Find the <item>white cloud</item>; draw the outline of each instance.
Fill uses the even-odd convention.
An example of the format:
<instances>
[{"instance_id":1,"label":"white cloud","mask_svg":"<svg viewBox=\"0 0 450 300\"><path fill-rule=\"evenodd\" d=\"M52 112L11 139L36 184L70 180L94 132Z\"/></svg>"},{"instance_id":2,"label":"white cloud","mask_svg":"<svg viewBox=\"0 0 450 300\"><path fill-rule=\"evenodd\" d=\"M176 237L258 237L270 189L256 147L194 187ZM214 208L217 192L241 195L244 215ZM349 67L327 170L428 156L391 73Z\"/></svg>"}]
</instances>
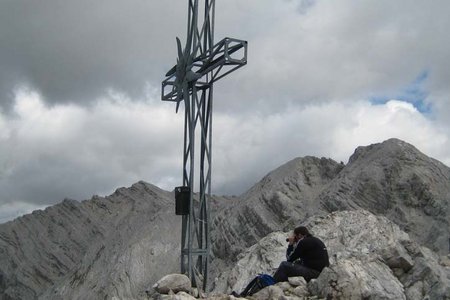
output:
<instances>
[{"instance_id":1,"label":"white cloud","mask_svg":"<svg viewBox=\"0 0 450 300\"><path fill-rule=\"evenodd\" d=\"M159 102L133 102L118 95L103 99L88 107L72 105L46 105L39 94L29 89L20 89L16 95L13 116L0 115L1 125L0 132L9 134L2 134L0 154L2 203L9 203L16 201L35 203L40 205L56 203L67 197L78 199L85 199L96 193L108 193L119 186L128 185L142 179L159 184L166 188L170 188L164 182L170 180L178 166L182 132L182 119L173 113L173 107L168 107Z\"/></svg>"},{"instance_id":2,"label":"white cloud","mask_svg":"<svg viewBox=\"0 0 450 300\"><path fill-rule=\"evenodd\" d=\"M409 103L395 100L391 100L384 105L372 105L367 103L361 104L349 110L342 109L340 112L352 121L353 125L346 128L342 126L346 122L340 122L334 136L335 144L339 150L340 156L350 151L358 146L382 141L392 137L400 138L414 145L420 150L428 155L438 158L448 165L450 165L449 157L445 155L442 150L447 148L449 145L448 133L439 129L439 126L432 121L428 119Z\"/></svg>"},{"instance_id":3,"label":"white cloud","mask_svg":"<svg viewBox=\"0 0 450 300\"><path fill-rule=\"evenodd\" d=\"M67 197L82 200L96 194L108 194L118 187L129 185L139 180L147 181L169 190L181 183L181 170L183 114L175 115L172 103L159 102L155 91L151 92L146 102L134 102L119 94L112 92L89 107L70 105L46 105L39 94L29 89L22 89L17 91L13 117L0 115L3 146L0 151L2 169L0 187L3 192L1 202L9 213L22 212L23 208L14 210L14 203L27 203L38 207L56 203ZM345 161L357 146L378 142L393 137L397 137L413 144L426 153L450 164L448 134L440 129L435 122L425 117L410 103L394 100L382 105L374 105L367 101L359 101L351 103L333 102L304 106L293 105L276 114L235 114L215 113L213 128L213 193L239 194L243 192L268 172L286 161L295 157L308 155L330 157L338 161Z\"/></svg>"},{"instance_id":4,"label":"white cloud","mask_svg":"<svg viewBox=\"0 0 450 300\"><path fill-rule=\"evenodd\" d=\"M448 133L442 130L432 121L425 117L409 103L392 100L383 105L374 105L367 101L360 101L346 104L335 102L304 107L291 107L278 114L270 115L239 116L223 115L216 116L215 123L214 177L215 185L222 189L232 191L236 187L243 189L249 187L266 173L286 161L295 157L308 155L329 157L345 163L356 147L380 142L393 137L399 138L413 144L426 154L438 158L450 166L450 159L448 150L450 145Z\"/></svg>"}]
</instances>

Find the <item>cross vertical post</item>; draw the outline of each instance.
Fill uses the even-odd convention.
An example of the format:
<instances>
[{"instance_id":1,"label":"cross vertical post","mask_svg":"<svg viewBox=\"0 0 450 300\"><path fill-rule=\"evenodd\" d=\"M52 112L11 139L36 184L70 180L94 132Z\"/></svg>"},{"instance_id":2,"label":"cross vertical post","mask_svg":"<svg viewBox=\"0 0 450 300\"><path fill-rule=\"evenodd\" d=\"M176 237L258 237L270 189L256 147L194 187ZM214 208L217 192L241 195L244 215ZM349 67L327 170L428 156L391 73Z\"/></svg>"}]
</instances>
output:
<instances>
[{"instance_id":1,"label":"cross vertical post","mask_svg":"<svg viewBox=\"0 0 450 300\"><path fill-rule=\"evenodd\" d=\"M177 213L182 215L181 260L181 273L188 275L193 285L206 291L208 279L208 263L210 246L209 229L209 200L211 196L212 154L212 120L213 98L213 84L228 74L243 66L247 63L247 41L230 38L225 38L214 45L215 0L188 0L188 22L186 44L183 50L180 40L176 37L178 53L177 64L167 72L166 78L162 83L162 100L176 102L176 113L180 104L184 100L185 119L184 126L183 175L183 186L175 188L177 204L186 205L186 210L176 209ZM204 8L204 15L199 17L198 10L201 3ZM196 141L197 135L200 140L198 145ZM198 180L198 189L196 189L196 180Z\"/></svg>"}]
</instances>

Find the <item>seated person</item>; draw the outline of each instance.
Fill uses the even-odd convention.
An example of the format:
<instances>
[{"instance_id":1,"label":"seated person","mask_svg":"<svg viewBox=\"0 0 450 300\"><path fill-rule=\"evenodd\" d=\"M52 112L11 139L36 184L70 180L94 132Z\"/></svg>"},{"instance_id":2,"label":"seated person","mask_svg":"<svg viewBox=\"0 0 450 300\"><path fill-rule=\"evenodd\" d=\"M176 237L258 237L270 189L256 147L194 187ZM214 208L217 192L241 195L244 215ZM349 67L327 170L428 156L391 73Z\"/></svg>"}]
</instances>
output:
<instances>
[{"instance_id":1,"label":"seated person","mask_svg":"<svg viewBox=\"0 0 450 300\"><path fill-rule=\"evenodd\" d=\"M286 254L287 260L282 262L273 276L276 282L288 281L288 277L303 276L308 283L312 279L318 277L323 268L329 266L329 261L327 249L323 242L319 239L310 234L307 228L303 226L295 228L292 235L287 240L289 243Z\"/></svg>"}]
</instances>

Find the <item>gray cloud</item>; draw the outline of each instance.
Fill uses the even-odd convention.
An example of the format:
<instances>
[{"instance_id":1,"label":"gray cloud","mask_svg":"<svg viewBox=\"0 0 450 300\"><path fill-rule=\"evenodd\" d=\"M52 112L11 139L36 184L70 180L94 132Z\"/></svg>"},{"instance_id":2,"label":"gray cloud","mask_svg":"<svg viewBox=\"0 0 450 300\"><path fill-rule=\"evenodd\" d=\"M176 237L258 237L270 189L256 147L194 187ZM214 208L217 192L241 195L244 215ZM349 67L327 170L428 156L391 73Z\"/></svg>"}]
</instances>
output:
<instances>
[{"instance_id":1,"label":"gray cloud","mask_svg":"<svg viewBox=\"0 0 450 300\"><path fill-rule=\"evenodd\" d=\"M280 103L322 101L327 101L331 98L350 101L370 95L381 90L389 92L403 87L424 71L430 72L430 87L448 92L447 76L450 68L446 58L450 45L446 30L450 25L447 17L450 4L444 0L431 3L393 1L347 1L336 3L329 1L269 1L253 0L245 1L217 1L216 40L228 35L250 41L249 65L217 85L218 109L239 110L253 108L256 104L267 110L279 109ZM186 4L156 1L79 1L64 3L52 0L38 1L3 1L0 5L0 77L2 98L12 100L11 88L23 82L41 92L49 102L90 102L111 88L127 93L132 98L142 98L146 83L158 86L164 74L176 60L175 35L185 39Z\"/></svg>"},{"instance_id":2,"label":"gray cloud","mask_svg":"<svg viewBox=\"0 0 450 300\"><path fill-rule=\"evenodd\" d=\"M11 89L21 82L40 91L48 102L91 102L109 88L121 90L131 95L140 96L147 81L158 81L163 77L163 72L175 57L175 35L184 23L183 15L185 7L157 1L83 1L64 2L51 0L39 1L2 1L0 6L0 77L2 98L11 100Z\"/></svg>"}]
</instances>

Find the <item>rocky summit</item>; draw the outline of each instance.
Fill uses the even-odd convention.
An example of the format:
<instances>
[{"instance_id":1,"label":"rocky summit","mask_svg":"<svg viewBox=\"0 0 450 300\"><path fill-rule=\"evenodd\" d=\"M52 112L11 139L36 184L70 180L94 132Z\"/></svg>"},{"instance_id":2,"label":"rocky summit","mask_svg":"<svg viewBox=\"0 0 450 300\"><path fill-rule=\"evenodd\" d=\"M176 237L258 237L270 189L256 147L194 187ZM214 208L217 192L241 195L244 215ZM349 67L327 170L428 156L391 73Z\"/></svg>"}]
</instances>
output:
<instances>
[{"instance_id":1,"label":"rocky summit","mask_svg":"<svg viewBox=\"0 0 450 300\"><path fill-rule=\"evenodd\" d=\"M382 216L377 216L365 210L352 210L335 212L323 217L312 217L305 222L313 234L325 242L330 254L330 267L324 269L318 278L306 283L302 278L292 277L288 282L265 288L248 299L447 299L450 295L450 267L429 249L421 246L390 220ZM278 231L271 233L241 253L236 262L216 278L216 286L211 295L217 299L229 299L227 295L234 291L241 292L256 274L265 273L271 274L285 257L286 243L285 239L291 233Z\"/></svg>"},{"instance_id":2,"label":"rocky summit","mask_svg":"<svg viewBox=\"0 0 450 300\"><path fill-rule=\"evenodd\" d=\"M360 208L366 209L376 214L384 215L398 225L422 244L440 253L445 254L449 253L450 223L450 174L450 169L442 163L423 154L413 146L397 139L392 139L383 143L357 148L346 166L323 192L319 195L318 200L326 211L330 211Z\"/></svg>"},{"instance_id":3,"label":"rocky summit","mask_svg":"<svg viewBox=\"0 0 450 300\"><path fill-rule=\"evenodd\" d=\"M357 148L346 165L326 158L306 157L294 159L268 174L240 197L213 197L211 204L213 218L211 237L212 242L209 298L214 299L228 299L231 291L238 291L259 272L271 273L284 258L286 234L295 226L306 224L328 245L331 259L330 268L325 269L318 279L305 284L296 279L261 291L257 299L379 299L448 299L450 275L449 270L450 204L450 168L418 151L414 146L397 139L391 139L381 143ZM151 287L165 275L179 272L181 219L174 214L174 194L144 182L139 182L128 188L121 188L108 197L95 197L85 201L65 200L61 203L0 225L0 299L148 299L154 297L173 299L194 298L185 290L165 295L156 293Z\"/></svg>"}]
</instances>

